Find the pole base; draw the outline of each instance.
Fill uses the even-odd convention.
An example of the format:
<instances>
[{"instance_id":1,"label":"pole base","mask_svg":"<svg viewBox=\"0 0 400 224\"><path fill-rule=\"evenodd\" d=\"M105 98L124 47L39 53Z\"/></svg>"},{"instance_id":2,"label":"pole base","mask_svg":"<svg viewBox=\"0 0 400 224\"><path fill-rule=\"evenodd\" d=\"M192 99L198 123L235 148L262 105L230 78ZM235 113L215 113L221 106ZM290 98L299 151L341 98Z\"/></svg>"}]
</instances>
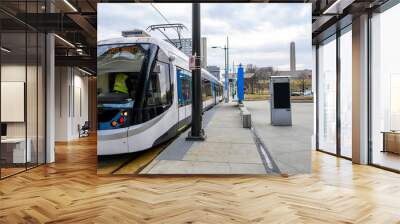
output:
<instances>
[{"instance_id":1,"label":"pole base","mask_svg":"<svg viewBox=\"0 0 400 224\"><path fill-rule=\"evenodd\" d=\"M199 136L193 136L191 131L189 131L187 138L186 136L186 141L204 141L206 139L206 135L205 134L204 129L201 129L200 134Z\"/></svg>"}]
</instances>

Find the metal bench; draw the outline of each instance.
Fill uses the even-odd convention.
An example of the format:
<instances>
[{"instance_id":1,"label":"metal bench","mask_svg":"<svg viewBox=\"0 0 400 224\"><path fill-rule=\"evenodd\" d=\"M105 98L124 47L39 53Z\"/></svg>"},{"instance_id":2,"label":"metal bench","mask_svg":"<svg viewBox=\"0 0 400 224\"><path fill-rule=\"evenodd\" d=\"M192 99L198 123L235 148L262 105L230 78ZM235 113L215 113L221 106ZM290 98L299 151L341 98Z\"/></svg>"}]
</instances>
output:
<instances>
[{"instance_id":1,"label":"metal bench","mask_svg":"<svg viewBox=\"0 0 400 224\"><path fill-rule=\"evenodd\" d=\"M251 128L251 114L247 109L247 108L243 106L244 107L240 107L240 111L241 117L243 128Z\"/></svg>"}]
</instances>

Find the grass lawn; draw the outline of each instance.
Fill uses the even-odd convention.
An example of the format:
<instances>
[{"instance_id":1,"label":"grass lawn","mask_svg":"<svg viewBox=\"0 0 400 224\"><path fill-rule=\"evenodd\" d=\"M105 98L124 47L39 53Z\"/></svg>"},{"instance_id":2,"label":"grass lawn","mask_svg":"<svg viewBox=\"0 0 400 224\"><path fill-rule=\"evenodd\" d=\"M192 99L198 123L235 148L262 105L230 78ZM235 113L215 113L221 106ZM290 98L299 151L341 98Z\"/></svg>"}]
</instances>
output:
<instances>
[{"instance_id":1,"label":"grass lawn","mask_svg":"<svg viewBox=\"0 0 400 224\"><path fill-rule=\"evenodd\" d=\"M245 95L244 99L248 101L259 100L267 100L271 97L270 96L269 94L245 94Z\"/></svg>"},{"instance_id":2,"label":"grass lawn","mask_svg":"<svg viewBox=\"0 0 400 224\"><path fill-rule=\"evenodd\" d=\"M270 99L270 95L268 94L245 94L245 101L265 100L269 100ZM292 96L291 99L292 102L313 102L313 96Z\"/></svg>"}]
</instances>

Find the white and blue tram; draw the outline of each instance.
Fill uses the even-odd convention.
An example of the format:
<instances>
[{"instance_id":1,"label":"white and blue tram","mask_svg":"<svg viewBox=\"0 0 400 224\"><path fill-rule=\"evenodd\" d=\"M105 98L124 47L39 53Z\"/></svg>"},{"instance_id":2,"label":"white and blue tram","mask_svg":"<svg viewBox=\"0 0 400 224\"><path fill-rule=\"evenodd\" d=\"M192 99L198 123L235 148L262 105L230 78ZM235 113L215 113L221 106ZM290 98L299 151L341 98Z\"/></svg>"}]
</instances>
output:
<instances>
[{"instance_id":1,"label":"white and blue tram","mask_svg":"<svg viewBox=\"0 0 400 224\"><path fill-rule=\"evenodd\" d=\"M191 73L189 69L189 58L184 53L168 42L152 37L135 37L131 36L105 40L98 42L97 57L97 86L98 142L97 149L98 155L106 155L127 153L145 150L164 142L173 137L190 124L191 116L192 93L191 88ZM205 70L202 70L202 88L203 110L208 109L222 100L223 88L222 82Z\"/></svg>"}]
</instances>

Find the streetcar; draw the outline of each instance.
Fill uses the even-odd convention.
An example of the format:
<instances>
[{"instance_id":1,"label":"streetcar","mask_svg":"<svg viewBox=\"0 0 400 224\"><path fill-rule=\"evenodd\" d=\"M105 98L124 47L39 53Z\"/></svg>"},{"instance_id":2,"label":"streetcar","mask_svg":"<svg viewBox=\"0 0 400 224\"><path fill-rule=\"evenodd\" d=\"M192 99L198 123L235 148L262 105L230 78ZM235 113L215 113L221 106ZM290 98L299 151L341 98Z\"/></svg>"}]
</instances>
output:
<instances>
[{"instance_id":1,"label":"streetcar","mask_svg":"<svg viewBox=\"0 0 400 224\"><path fill-rule=\"evenodd\" d=\"M177 135L191 123L192 90L191 75L189 68L189 57L169 42L147 35L124 35L123 37L99 41L97 48L97 90L98 140L97 149L98 155L108 155L128 153L147 150L168 140ZM223 89L223 83L203 68L201 71L203 110L207 110L222 101Z\"/></svg>"}]
</instances>

